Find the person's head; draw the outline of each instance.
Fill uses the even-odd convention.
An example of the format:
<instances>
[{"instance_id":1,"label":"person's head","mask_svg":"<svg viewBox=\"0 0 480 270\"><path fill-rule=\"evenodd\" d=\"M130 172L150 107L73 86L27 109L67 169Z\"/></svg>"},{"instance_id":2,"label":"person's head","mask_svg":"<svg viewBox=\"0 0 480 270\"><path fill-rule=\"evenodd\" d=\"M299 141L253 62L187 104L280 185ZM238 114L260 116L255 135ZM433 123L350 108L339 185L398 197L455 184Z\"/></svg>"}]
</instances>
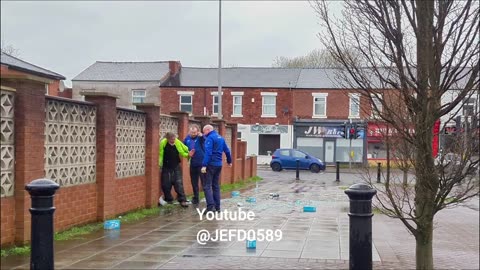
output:
<instances>
[{"instance_id":1,"label":"person's head","mask_svg":"<svg viewBox=\"0 0 480 270\"><path fill-rule=\"evenodd\" d=\"M176 136L175 134L171 132L167 132L165 136L165 137L170 144L174 144L175 142Z\"/></svg>"},{"instance_id":2,"label":"person's head","mask_svg":"<svg viewBox=\"0 0 480 270\"><path fill-rule=\"evenodd\" d=\"M200 131L200 128L196 125L192 125L189 130L189 134L191 138L194 138L198 136Z\"/></svg>"},{"instance_id":3,"label":"person's head","mask_svg":"<svg viewBox=\"0 0 480 270\"><path fill-rule=\"evenodd\" d=\"M203 128L203 132L206 136L207 135L213 130L213 126L211 125L205 125Z\"/></svg>"}]
</instances>

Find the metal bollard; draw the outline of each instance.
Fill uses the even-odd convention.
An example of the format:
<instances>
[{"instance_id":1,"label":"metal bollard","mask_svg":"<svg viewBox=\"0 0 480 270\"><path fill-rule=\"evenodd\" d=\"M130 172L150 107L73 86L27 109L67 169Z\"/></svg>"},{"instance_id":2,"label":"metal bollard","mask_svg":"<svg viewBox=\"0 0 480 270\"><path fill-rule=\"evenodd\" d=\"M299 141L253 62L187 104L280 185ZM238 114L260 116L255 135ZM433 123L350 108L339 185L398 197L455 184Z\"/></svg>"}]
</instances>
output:
<instances>
[{"instance_id":1,"label":"metal bollard","mask_svg":"<svg viewBox=\"0 0 480 270\"><path fill-rule=\"evenodd\" d=\"M31 216L31 251L30 268L31 270L50 269L54 269L54 248L53 244L54 238L54 229L53 216L55 209L53 202L54 195L59 186L58 184L51 180L47 179L37 179L28 184L25 188L29 193L32 201L30 210Z\"/></svg>"},{"instance_id":2,"label":"metal bollard","mask_svg":"<svg viewBox=\"0 0 480 270\"><path fill-rule=\"evenodd\" d=\"M378 163L377 174L377 183L381 183L381 163Z\"/></svg>"},{"instance_id":3,"label":"metal bollard","mask_svg":"<svg viewBox=\"0 0 480 270\"><path fill-rule=\"evenodd\" d=\"M298 159L296 159L296 179L294 180L300 180L299 175L299 166L300 160Z\"/></svg>"},{"instance_id":4,"label":"metal bollard","mask_svg":"<svg viewBox=\"0 0 480 270\"><path fill-rule=\"evenodd\" d=\"M336 164L336 181L339 182L340 180L340 162L337 161Z\"/></svg>"},{"instance_id":5,"label":"metal bollard","mask_svg":"<svg viewBox=\"0 0 480 270\"><path fill-rule=\"evenodd\" d=\"M349 234L349 270L367 270L372 269L372 216L373 216L371 204L371 200L377 191L366 184L361 183L350 186L345 192L348 196L350 200L350 210L349 214L350 219Z\"/></svg>"}]
</instances>

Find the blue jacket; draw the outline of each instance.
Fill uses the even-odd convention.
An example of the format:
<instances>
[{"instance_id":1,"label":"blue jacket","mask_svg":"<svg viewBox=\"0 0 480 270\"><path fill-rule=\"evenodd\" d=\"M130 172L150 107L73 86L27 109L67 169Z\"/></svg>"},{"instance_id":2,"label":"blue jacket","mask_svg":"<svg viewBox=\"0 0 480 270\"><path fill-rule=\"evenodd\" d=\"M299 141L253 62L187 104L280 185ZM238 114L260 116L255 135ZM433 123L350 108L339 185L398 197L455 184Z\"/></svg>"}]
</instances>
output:
<instances>
[{"instance_id":1,"label":"blue jacket","mask_svg":"<svg viewBox=\"0 0 480 270\"><path fill-rule=\"evenodd\" d=\"M188 135L184 140L184 144L188 147L189 151L195 148L195 152L193 156L190 161L190 166L193 167L201 167L205 152L205 148L204 144L205 140L204 136L198 136L194 139L192 138Z\"/></svg>"},{"instance_id":2,"label":"blue jacket","mask_svg":"<svg viewBox=\"0 0 480 270\"><path fill-rule=\"evenodd\" d=\"M230 150L226 144L224 139L214 130L207 135L206 134L205 149L205 155L203 161L202 166L206 167L207 165L218 166L222 166L222 155L224 151L227 158L227 163L231 164L232 160Z\"/></svg>"}]
</instances>

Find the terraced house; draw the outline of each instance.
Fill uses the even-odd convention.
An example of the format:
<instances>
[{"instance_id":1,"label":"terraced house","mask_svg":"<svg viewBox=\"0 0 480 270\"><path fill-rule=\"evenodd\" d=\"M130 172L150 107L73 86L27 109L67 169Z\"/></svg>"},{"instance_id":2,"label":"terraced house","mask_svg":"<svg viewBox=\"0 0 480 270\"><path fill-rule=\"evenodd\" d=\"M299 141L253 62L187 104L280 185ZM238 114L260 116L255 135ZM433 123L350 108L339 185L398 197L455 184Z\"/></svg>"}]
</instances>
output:
<instances>
[{"instance_id":1,"label":"terraced house","mask_svg":"<svg viewBox=\"0 0 480 270\"><path fill-rule=\"evenodd\" d=\"M341 162L348 162L353 150L353 162L382 161L386 159L386 154L383 137L386 126L373 112L370 99L362 96L352 89L342 88L336 80L336 69L275 68L263 67L222 68L222 117L228 122L238 123L238 138L248 141L247 155L257 155L259 163L269 163L271 153L278 148L296 148L305 150L328 163ZM73 98L82 99L81 91L90 91L114 93L119 96L118 105L133 109L135 103L160 103L162 115L183 110L193 116L202 116L207 115L215 118L218 114L218 70L214 68L182 67L179 61L161 61L157 62L96 62L73 79ZM351 122L358 125L362 135L353 141L350 150L350 141L342 137L342 124ZM445 130L440 130L440 143L437 136L434 143L436 149L448 139ZM478 96L473 94L471 102L478 108ZM440 119L447 123L451 130L452 123L447 119ZM377 104L380 110L382 105Z\"/></svg>"}]
</instances>

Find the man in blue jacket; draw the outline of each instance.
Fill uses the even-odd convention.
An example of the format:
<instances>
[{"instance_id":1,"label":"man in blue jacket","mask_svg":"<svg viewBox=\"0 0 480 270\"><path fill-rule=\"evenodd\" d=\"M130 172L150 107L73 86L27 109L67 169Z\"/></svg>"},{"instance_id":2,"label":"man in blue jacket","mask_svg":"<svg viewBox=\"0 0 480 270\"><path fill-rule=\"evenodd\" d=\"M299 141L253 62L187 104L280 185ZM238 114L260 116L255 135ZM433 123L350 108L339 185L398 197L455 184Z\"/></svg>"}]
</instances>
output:
<instances>
[{"instance_id":1,"label":"man in blue jacket","mask_svg":"<svg viewBox=\"0 0 480 270\"><path fill-rule=\"evenodd\" d=\"M184 140L184 144L188 147L189 151L193 151L193 155L190 160L190 175L192 187L194 195L191 203L195 205L199 203L199 177L203 187L205 175L201 173L202 164L204 157L205 150L204 149L204 143L205 139L200 132L199 126L194 125L189 129L189 134Z\"/></svg>"},{"instance_id":2,"label":"man in blue jacket","mask_svg":"<svg viewBox=\"0 0 480 270\"><path fill-rule=\"evenodd\" d=\"M207 204L207 211L220 211L220 201L221 197L219 180L222 167L222 156L225 152L227 159L227 163L231 168L232 160L230 150L226 144L224 138L219 135L213 128L211 125L206 125L203 129L204 136L206 137L205 144L205 153L202 165L201 172L205 174L206 173L205 181L203 187Z\"/></svg>"}]
</instances>

